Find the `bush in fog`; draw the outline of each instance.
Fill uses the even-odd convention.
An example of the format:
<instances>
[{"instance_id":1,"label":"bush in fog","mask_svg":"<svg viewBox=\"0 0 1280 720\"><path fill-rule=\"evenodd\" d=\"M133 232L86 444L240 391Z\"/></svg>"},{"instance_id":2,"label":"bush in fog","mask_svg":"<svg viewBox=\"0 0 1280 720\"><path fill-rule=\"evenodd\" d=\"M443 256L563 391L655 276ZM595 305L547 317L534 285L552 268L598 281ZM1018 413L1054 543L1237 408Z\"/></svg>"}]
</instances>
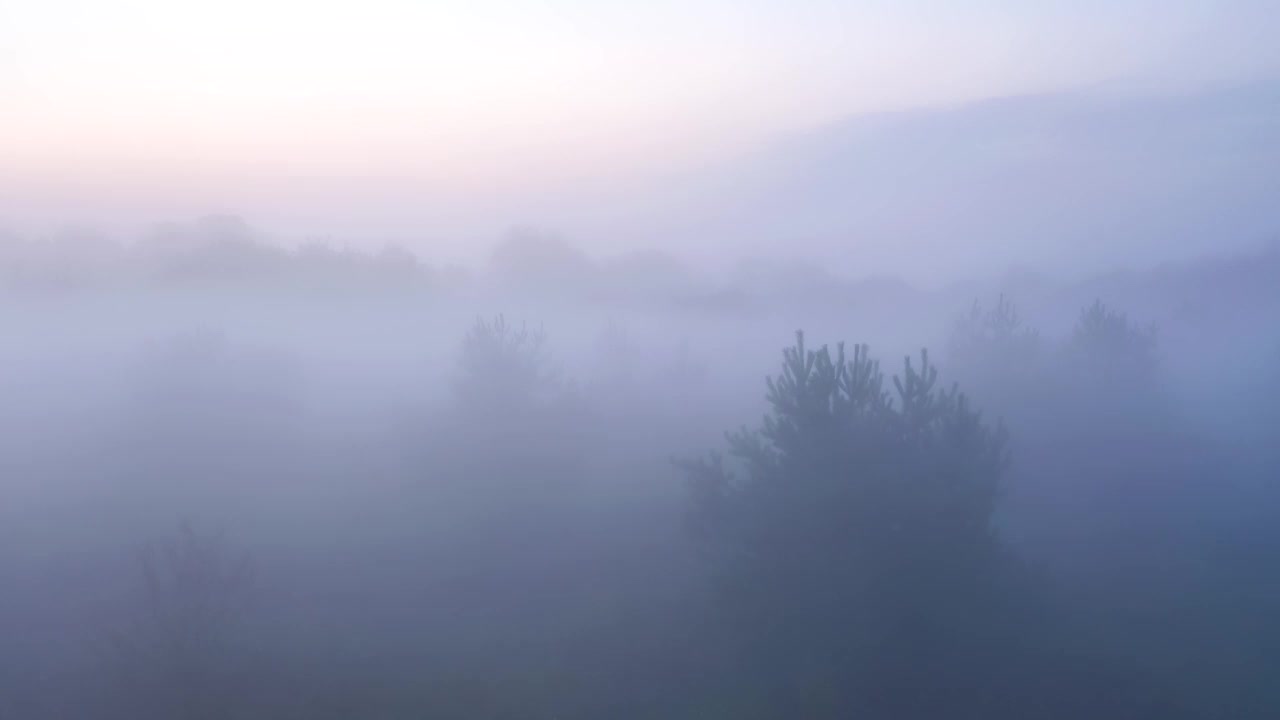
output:
<instances>
[{"instance_id":1,"label":"bush in fog","mask_svg":"<svg viewBox=\"0 0 1280 720\"><path fill-rule=\"evenodd\" d=\"M547 333L523 323L516 325L501 314L491 319L478 318L463 340L454 383L454 406L448 418L448 447L443 450L469 467L461 472L473 482L482 480L495 486L530 487L546 481L560 482L573 473L583 452L579 446L584 418L579 397L552 366L546 347Z\"/></svg>"},{"instance_id":2,"label":"bush in fog","mask_svg":"<svg viewBox=\"0 0 1280 720\"><path fill-rule=\"evenodd\" d=\"M1214 498L1230 497L1229 476L1217 478L1222 469L1213 452L1195 433L1195 417L1180 415L1161 365L1156 330L1097 300L1081 309L1069 333L1055 343L1039 345L1035 332L1021 329L1011 305L1002 299L992 311L974 312L955 326L953 345L957 362L985 404L996 409L1016 430L1012 441L1014 490L1002 508L1002 525L1028 559L1042 565L1061 590L1061 601L1089 618L1095 633L1108 639L1094 648L1147 668L1170 662L1192 662L1193 654L1169 627L1191 627L1206 621L1200 610L1183 601L1193 580L1205 573L1208 538L1221 532L1213 528ZM1165 621L1145 627L1131 622L1134 606ZM1154 649L1139 661L1126 655L1134 645ZM1212 494L1206 492L1211 478L1218 485Z\"/></svg>"},{"instance_id":3,"label":"bush in fog","mask_svg":"<svg viewBox=\"0 0 1280 720\"><path fill-rule=\"evenodd\" d=\"M1091 380L1107 383L1122 382L1133 388L1135 383L1153 384L1158 363L1156 330L1153 326L1142 327L1131 321L1126 314L1108 307L1098 300L1082 311L1066 347L1068 358L1081 371L1089 374Z\"/></svg>"},{"instance_id":4,"label":"bush in fog","mask_svg":"<svg viewBox=\"0 0 1280 720\"><path fill-rule=\"evenodd\" d=\"M131 623L111 636L111 666L118 680L107 705L124 716L196 719L228 717L237 695L233 678L237 669L236 637L253 590L253 574L247 556L231 552L220 535L198 533L186 524L175 538L145 546L140 554L140 599Z\"/></svg>"},{"instance_id":5,"label":"bush in fog","mask_svg":"<svg viewBox=\"0 0 1280 720\"><path fill-rule=\"evenodd\" d=\"M553 485L563 487L580 478L585 434L590 428L581 395L556 370L547 351L547 335L540 329L510 322L500 314L492 319L478 319L462 341L453 386L453 403L446 411L431 442L436 469L443 471L450 484L476 499L489 497L485 490L497 492L506 502L527 501L539 497L538 492Z\"/></svg>"},{"instance_id":6,"label":"bush in fog","mask_svg":"<svg viewBox=\"0 0 1280 720\"><path fill-rule=\"evenodd\" d=\"M1005 461L1003 429L986 424L960 391L939 386L937 371L923 351L918 367L908 358L888 391L882 371L861 345L848 357L843 346L808 350L800 334L795 346L785 350L782 374L768 380L769 411L760 428L730 434L729 453L741 464L741 473L732 472L720 456L689 465L699 530L719 564L727 603L766 662L779 665L769 672L808 712L869 707L883 701L885 711L910 700L891 689L930 664L928 655L982 625L973 618L988 613L1004 558L991 524Z\"/></svg>"},{"instance_id":7,"label":"bush in fog","mask_svg":"<svg viewBox=\"0 0 1280 720\"><path fill-rule=\"evenodd\" d=\"M554 399L562 389L557 376L549 367L545 349L546 333L540 328L533 330L522 324L518 327L507 322L505 316L499 315L490 320L482 318L477 320L463 341L459 371L455 386L456 397L462 407L481 412L496 411L507 413L530 409Z\"/></svg>"},{"instance_id":8,"label":"bush in fog","mask_svg":"<svg viewBox=\"0 0 1280 720\"><path fill-rule=\"evenodd\" d=\"M993 307L985 307L976 300L968 312L958 318L952 331L950 351L955 362L969 372L984 371L1005 374L1023 372L1039 359L1042 349L1040 333L1024 323L1012 301L1001 294Z\"/></svg>"}]
</instances>

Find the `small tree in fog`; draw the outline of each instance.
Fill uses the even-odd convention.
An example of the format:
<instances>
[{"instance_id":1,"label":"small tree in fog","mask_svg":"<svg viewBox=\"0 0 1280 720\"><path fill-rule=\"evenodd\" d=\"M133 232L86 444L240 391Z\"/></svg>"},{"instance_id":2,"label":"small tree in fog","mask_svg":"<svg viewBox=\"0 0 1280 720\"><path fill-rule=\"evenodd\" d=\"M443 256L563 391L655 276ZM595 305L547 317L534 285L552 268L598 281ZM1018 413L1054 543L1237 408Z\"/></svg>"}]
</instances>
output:
<instances>
[{"instance_id":1,"label":"small tree in fog","mask_svg":"<svg viewBox=\"0 0 1280 720\"><path fill-rule=\"evenodd\" d=\"M720 455L689 465L699 530L721 562L728 602L748 624L749 634L764 643L762 655L783 664L826 692L843 692L896 664L891 658L907 656L958 632L985 595L1002 554L990 523L1005 462L1003 430L987 425L956 388L939 388L937 371L923 351L918 367L908 358L889 390L878 364L864 347L809 350L798 333L796 346L785 350L782 374L767 381L769 410L760 428L730 434L728 451L741 463L741 473L730 472Z\"/></svg>"},{"instance_id":2,"label":"small tree in fog","mask_svg":"<svg viewBox=\"0 0 1280 720\"><path fill-rule=\"evenodd\" d=\"M1183 437L1183 424L1163 386L1154 327L1141 327L1124 314L1096 301L1082 311L1073 331L1062 347L1051 379L1054 393L1050 400L1053 416L1039 431L1044 453L1060 455L1040 470L1065 475L1064 491L1069 488L1079 501L1087 498L1086 488L1108 497L1120 492L1132 492L1146 482L1159 482L1169 491L1173 480L1190 469L1190 457L1170 462L1193 448L1190 438ZM1123 503L1097 501L1099 507L1118 513L1138 498ZM1161 497L1149 497L1142 501L1149 505L1168 498L1167 492ZM1128 522L1117 519L1117 529Z\"/></svg>"},{"instance_id":3,"label":"small tree in fog","mask_svg":"<svg viewBox=\"0 0 1280 720\"><path fill-rule=\"evenodd\" d=\"M951 335L950 350L955 361L969 371L982 370L995 362L1001 371L1015 370L1029 366L1039 355L1041 348L1040 333L1024 323L1013 302L1001 294L993 307L983 307L976 299L968 312L957 319Z\"/></svg>"},{"instance_id":4,"label":"small tree in fog","mask_svg":"<svg viewBox=\"0 0 1280 720\"><path fill-rule=\"evenodd\" d=\"M550 483L562 483L574 478L583 453L580 444L586 429L577 396L552 368L546 350L546 334L541 330L511 323L500 314L491 320L479 318L462 342L460 362L454 388L455 404L435 441L442 444L436 452L436 459L455 465L456 487L466 488L469 495L482 488L503 489L510 500Z\"/></svg>"},{"instance_id":5,"label":"small tree in fog","mask_svg":"<svg viewBox=\"0 0 1280 720\"><path fill-rule=\"evenodd\" d=\"M560 388L557 376L549 369L545 352L546 336L542 329L532 330L523 324L517 327L508 323L504 315L499 315L491 320L479 318L463 341L459 375L455 387L458 400L464 406L480 411L499 410L505 412L526 408L553 396Z\"/></svg>"},{"instance_id":6,"label":"small tree in fog","mask_svg":"<svg viewBox=\"0 0 1280 720\"><path fill-rule=\"evenodd\" d=\"M1079 372L1086 373L1091 380L1107 383L1123 382L1133 387L1134 383L1151 384L1154 380L1158 363L1156 333L1154 326L1142 327L1131 321L1126 314L1109 308L1098 299L1082 311L1066 347L1068 359Z\"/></svg>"},{"instance_id":7,"label":"small tree in fog","mask_svg":"<svg viewBox=\"0 0 1280 720\"><path fill-rule=\"evenodd\" d=\"M954 321L949 341L949 361L956 375L986 409L1015 424L1043 422L1042 412L1053 404L1052 389L1056 383L1050 381L1052 355L1038 330L1026 324L1013 301L1001 294L994 305L986 306L975 300L970 309ZM1017 442L1026 442L1026 434L1020 432ZM1015 453L1024 460L1024 453Z\"/></svg>"},{"instance_id":8,"label":"small tree in fog","mask_svg":"<svg viewBox=\"0 0 1280 720\"><path fill-rule=\"evenodd\" d=\"M1070 521L1060 523L1067 542L1061 542L1058 566L1075 568L1096 577L1094 591L1116 597L1125 584L1139 590L1152 585L1151 571L1169 566L1182 555L1167 551L1159 563L1149 561L1157 547L1172 548L1195 529L1180 520L1196 502L1191 495L1206 473L1216 473L1202 443L1165 388L1154 327L1138 325L1125 314L1096 301L1084 309L1058 357L1051 421L1030 430L1040 437L1037 468L1029 468L1029 483L1046 486L1045 497L1058 512L1069 513ZM1087 583L1076 579L1073 585L1082 589Z\"/></svg>"},{"instance_id":9,"label":"small tree in fog","mask_svg":"<svg viewBox=\"0 0 1280 720\"><path fill-rule=\"evenodd\" d=\"M227 717L237 693L226 683L237 666L230 654L236 632L252 595L253 573L247 556L231 552L220 535L198 533L186 524L175 538L146 545L139 554L141 600L131 624L111 637L112 665L119 674L117 704L124 713L143 713L135 716L202 719Z\"/></svg>"}]
</instances>

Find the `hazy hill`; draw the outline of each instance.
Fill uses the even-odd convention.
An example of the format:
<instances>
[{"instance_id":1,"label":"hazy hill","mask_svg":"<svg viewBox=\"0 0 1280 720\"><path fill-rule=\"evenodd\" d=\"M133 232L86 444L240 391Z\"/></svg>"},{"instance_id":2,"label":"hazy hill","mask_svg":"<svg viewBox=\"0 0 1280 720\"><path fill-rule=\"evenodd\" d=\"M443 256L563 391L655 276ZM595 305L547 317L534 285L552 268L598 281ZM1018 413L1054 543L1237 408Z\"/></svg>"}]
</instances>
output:
<instances>
[{"instance_id":1,"label":"hazy hill","mask_svg":"<svg viewBox=\"0 0 1280 720\"><path fill-rule=\"evenodd\" d=\"M1280 207L1272 197L1280 182L1280 82L1180 96L1144 96L1098 91L1004 98L955 107L863 116L788 137L762 150L703 173L668 191L663 209L649 209L666 226L661 235L705 252L818 257L847 273L892 272L927 281L1015 265L1086 271L1180 259L1259 243L1280 233Z\"/></svg>"}]
</instances>

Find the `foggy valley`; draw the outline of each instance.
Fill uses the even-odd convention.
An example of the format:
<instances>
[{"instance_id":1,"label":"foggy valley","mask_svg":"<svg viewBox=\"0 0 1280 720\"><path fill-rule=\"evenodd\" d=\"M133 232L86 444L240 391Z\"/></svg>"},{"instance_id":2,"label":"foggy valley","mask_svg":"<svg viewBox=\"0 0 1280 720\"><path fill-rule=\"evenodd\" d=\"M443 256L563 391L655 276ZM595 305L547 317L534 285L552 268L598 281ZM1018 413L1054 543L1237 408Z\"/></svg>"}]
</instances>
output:
<instances>
[{"instance_id":1,"label":"foggy valley","mask_svg":"<svg viewBox=\"0 0 1280 720\"><path fill-rule=\"evenodd\" d=\"M845 278L802 266L749 265L713 280L656 251L595 258L552 234L515 232L473 271L438 267L401 249L369 253L313 244L285 251L234 217L206 217L121 244L84 232L4 244L3 455L3 706L5 717L846 717L1266 717L1277 700L1269 669L1280 657L1270 615L1276 601L1276 401L1280 380L1280 252L1274 247L1068 281L1023 273L923 290L899 280Z\"/></svg>"},{"instance_id":2,"label":"foggy valley","mask_svg":"<svg viewBox=\"0 0 1280 720\"><path fill-rule=\"evenodd\" d=\"M1271 0L968 3L493 0L398 2L0 0L0 720L1270 720L1280 716L1280 50L1280 7Z\"/></svg>"}]
</instances>

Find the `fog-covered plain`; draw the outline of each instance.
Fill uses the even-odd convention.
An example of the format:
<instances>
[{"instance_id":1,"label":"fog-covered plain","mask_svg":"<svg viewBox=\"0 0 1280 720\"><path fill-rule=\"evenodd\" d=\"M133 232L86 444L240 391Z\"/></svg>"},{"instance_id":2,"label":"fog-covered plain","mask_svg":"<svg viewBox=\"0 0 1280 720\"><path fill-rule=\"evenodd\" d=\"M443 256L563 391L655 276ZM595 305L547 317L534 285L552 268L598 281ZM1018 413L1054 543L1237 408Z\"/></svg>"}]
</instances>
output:
<instances>
[{"instance_id":1,"label":"fog-covered plain","mask_svg":"<svg viewBox=\"0 0 1280 720\"><path fill-rule=\"evenodd\" d=\"M1066 279L1029 272L977 275L927 290L882 275L840 276L808 265L748 264L706 274L658 251L593 256L550 234L513 233L483 265L460 270L395 248L369 253L315 243L284 250L233 217L211 217L116 241L83 230L49 237L7 237L0 247L0 577L0 718L295 718L1272 717L1280 702L1273 680L1280 667L1280 554L1277 429L1280 425L1280 252L1273 246Z\"/></svg>"}]
</instances>

